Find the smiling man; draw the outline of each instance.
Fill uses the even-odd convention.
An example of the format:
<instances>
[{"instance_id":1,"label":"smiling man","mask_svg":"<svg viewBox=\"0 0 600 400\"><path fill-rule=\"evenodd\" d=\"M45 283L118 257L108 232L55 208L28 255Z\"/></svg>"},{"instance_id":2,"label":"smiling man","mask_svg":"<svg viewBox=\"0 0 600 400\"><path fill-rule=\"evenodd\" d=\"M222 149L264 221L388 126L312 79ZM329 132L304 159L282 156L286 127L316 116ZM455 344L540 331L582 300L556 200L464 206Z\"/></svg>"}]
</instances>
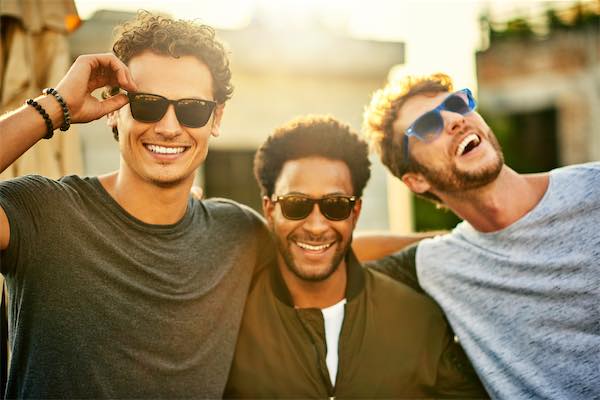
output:
<instances>
[{"instance_id":1,"label":"smiling man","mask_svg":"<svg viewBox=\"0 0 600 400\"><path fill-rule=\"evenodd\" d=\"M475 110L476 102L468 89L454 91L449 76L438 74L422 78L408 77L376 93L365 115L365 128L379 150L383 163L415 193L451 209L464 220L449 234L420 242L417 246L381 261L375 267L393 276L405 278L409 270L430 295L439 302L486 387L494 399L541 398L570 399L600 398L600 373L598 367L600 343L600 269L600 237L597 226L600 221L600 162L555 169L547 173L522 175L504 164L502 153L492 130Z\"/></svg>"},{"instance_id":2,"label":"smiling man","mask_svg":"<svg viewBox=\"0 0 600 400\"><path fill-rule=\"evenodd\" d=\"M361 195L370 174L367 145L345 125L330 117L303 117L280 127L258 150L255 160L255 173L263 195L263 210L278 248L277 260L255 277L248 299L225 396L231 398L410 398L437 397L480 398L486 395L461 348L452 340L453 336L441 311L430 298L377 272L362 268L350 247L352 236L361 208Z\"/></svg>"},{"instance_id":3,"label":"smiling man","mask_svg":"<svg viewBox=\"0 0 600 400\"><path fill-rule=\"evenodd\" d=\"M218 135L225 102L231 97L230 70L225 52L210 27L140 13L137 20L124 25L111 54L81 56L57 87L0 120L0 169L4 169L38 140L51 137L55 127L67 128L69 123L86 122L109 114L108 121L118 141L121 155L119 170L103 176L87 178L72 176L55 181L34 175L0 183L0 268L7 281L10 297L10 342L12 352L6 398L220 398L229 370L244 303L253 273L269 260L270 238L261 218L246 207L224 200L197 201L189 196L197 167L205 160L209 138ZM106 85L128 90L127 95L114 89L113 96L99 102L89 93Z\"/></svg>"}]
</instances>

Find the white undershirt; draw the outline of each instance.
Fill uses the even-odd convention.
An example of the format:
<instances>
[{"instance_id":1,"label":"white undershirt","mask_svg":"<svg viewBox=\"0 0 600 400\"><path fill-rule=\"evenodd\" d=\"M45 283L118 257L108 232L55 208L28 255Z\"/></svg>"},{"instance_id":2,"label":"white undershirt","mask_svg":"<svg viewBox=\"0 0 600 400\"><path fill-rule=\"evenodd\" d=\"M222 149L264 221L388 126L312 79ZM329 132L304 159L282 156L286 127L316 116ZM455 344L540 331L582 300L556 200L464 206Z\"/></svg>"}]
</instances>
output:
<instances>
[{"instance_id":1,"label":"white undershirt","mask_svg":"<svg viewBox=\"0 0 600 400\"><path fill-rule=\"evenodd\" d=\"M325 330L327 349L326 362L329 373L331 383L335 386L338 366L338 347L339 337L344 317L344 305L347 303L345 298L338 303L326 308L322 309L324 320Z\"/></svg>"}]
</instances>

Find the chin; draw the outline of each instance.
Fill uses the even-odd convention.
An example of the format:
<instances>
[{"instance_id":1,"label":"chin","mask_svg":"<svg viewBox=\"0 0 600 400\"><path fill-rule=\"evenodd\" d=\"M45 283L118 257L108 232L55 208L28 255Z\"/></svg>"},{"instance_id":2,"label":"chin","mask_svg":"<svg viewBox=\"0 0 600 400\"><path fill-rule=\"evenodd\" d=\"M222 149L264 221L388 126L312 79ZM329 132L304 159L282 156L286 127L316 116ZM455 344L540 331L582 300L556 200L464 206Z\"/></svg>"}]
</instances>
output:
<instances>
[{"instance_id":1,"label":"chin","mask_svg":"<svg viewBox=\"0 0 600 400\"><path fill-rule=\"evenodd\" d=\"M334 266L330 264L328 266L316 268L312 267L300 268L294 263L294 265L292 268L288 263L288 268L300 279L305 281L316 282L321 282L327 280L337 269L339 265Z\"/></svg>"}]
</instances>

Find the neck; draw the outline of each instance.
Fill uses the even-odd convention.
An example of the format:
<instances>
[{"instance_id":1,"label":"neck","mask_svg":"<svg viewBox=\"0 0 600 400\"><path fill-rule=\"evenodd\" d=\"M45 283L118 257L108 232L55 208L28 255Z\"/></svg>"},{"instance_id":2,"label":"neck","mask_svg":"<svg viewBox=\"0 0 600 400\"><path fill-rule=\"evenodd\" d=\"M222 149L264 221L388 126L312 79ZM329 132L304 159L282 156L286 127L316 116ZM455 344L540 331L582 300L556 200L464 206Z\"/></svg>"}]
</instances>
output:
<instances>
[{"instance_id":1,"label":"neck","mask_svg":"<svg viewBox=\"0 0 600 400\"><path fill-rule=\"evenodd\" d=\"M162 187L147 181L141 181L138 177L134 178L132 173L122 167L119 171L98 178L105 189L123 209L136 218L148 224L168 225L178 222L185 214L193 180L193 175L179 184L171 187Z\"/></svg>"},{"instance_id":2,"label":"neck","mask_svg":"<svg viewBox=\"0 0 600 400\"><path fill-rule=\"evenodd\" d=\"M491 232L503 229L520 219L537 205L547 190L549 179L548 173L522 175L517 173L505 165L496 179L485 186L458 194L452 193L437 193L443 202L457 215L467 221L477 230L481 232Z\"/></svg>"},{"instance_id":3,"label":"neck","mask_svg":"<svg viewBox=\"0 0 600 400\"><path fill-rule=\"evenodd\" d=\"M279 254L278 259L278 266L284 281L292 297L295 308L316 308L323 309L338 303L345 297L347 274L346 262L343 260L333 274L325 280L316 282L304 280L299 278L292 272L288 268L281 256Z\"/></svg>"}]
</instances>

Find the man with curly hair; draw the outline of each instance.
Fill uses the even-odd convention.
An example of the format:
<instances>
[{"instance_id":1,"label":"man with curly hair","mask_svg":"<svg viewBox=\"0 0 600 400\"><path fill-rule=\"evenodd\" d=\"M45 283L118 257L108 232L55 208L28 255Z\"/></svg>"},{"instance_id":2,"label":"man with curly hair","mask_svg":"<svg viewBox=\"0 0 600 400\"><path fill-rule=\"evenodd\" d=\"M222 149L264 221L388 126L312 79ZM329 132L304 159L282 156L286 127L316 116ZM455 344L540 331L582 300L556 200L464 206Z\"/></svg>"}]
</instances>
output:
<instances>
[{"instance_id":1,"label":"man with curly hair","mask_svg":"<svg viewBox=\"0 0 600 400\"><path fill-rule=\"evenodd\" d=\"M330 117L310 116L296 119L277 129L258 150L253 168L263 196L263 210L278 248L277 259L255 277L248 297L225 396L229 398L448 398L483 398L486 394L459 345L454 342L452 333L441 311L429 297L370 269L362 268L350 246L355 226L361 211L361 196L370 174L368 147L349 127Z\"/></svg>"},{"instance_id":2,"label":"man with curly hair","mask_svg":"<svg viewBox=\"0 0 600 400\"><path fill-rule=\"evenodd\" d=\"M50 139L55 128L67 129L69 124L92 121L106 115L119 144L121 157L118 171L97 177L68 176L56 181L39 176L29 176L0 183L0 270L6 278L10 296L9 310L11 357L6 398L217 398L222 395L233 353L245 299L253 272L269 261L271 248L268 232L260 217L248 208L227 200L200 201L189 196L197 167L205 160L209 137L218 136L224 105L232 93L228 58L211 27L144 14L124 25L111 54L80 56L58 85L0 120L0 167L1 171L42 138ZM92 90L106 86L117 87L103 102L91 97Z\"/></svg>"},{"instance_id":3,"label":"man with curly hair","mask_svg":"<svg viewBox=\"0 0 600 400\"><path fill-rule=\"evenodd\" d=\"M399 274L404 280L408 271L415 271L414 278L441 306L492 397L501 399L544 398L567 399L600 398L599 350L600 346L600 270L600 237L597 226L600 221L600 162L565 167L538 174L519 174L504 164L502 152L492 130L475 110L476 103L469 89L455 90L449 77L443 73L421 78L409 77L376 92L365 115L365 129L380 152L383 163L414 192L450 209L464 219L451 233L420 242L417 246L394 255L378 264L377 268L393 276Z\"/></svg>"}]
</instances>

